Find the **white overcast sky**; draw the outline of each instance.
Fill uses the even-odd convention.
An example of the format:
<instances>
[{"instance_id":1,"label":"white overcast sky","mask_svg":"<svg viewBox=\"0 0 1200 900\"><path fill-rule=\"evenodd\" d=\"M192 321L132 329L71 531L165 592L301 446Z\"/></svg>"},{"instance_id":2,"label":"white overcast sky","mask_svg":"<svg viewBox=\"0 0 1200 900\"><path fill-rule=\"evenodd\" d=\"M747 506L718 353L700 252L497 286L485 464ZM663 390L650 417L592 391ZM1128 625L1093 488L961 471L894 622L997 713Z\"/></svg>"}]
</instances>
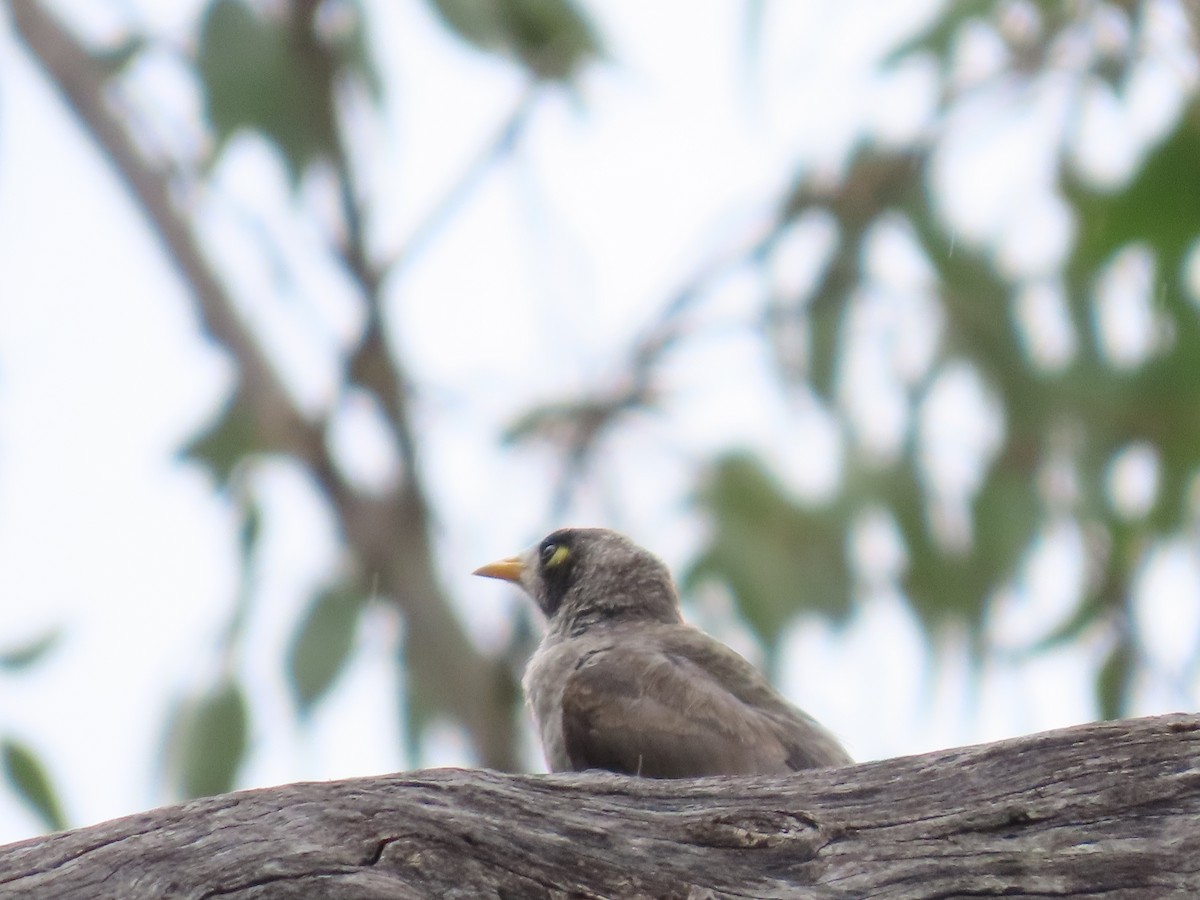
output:
<instances>
[{"instance_id":1,"label":"white overcast sky","mask_svg":"<svg viewBox=\"0 0 1200 900\"><path fill-rule=\"evenodd\" d=\"M871 68L897 32L937 10L928 0L771 3L761 59L747 70L740 38L745 7L732 2L590 3L615 62L590 71L578 97L545 98L515 159L494 172L388 296L401 349L420 389L418 423L438 517L439 564L474 637L487 647L501 643L517 598L468 574L477 564L524 546L546 529L553 469L544 454L500 448L498 431L522 410L617 371L614 355L704 257L759 226L799 158L815 172L831 172L860 133L897 141L928 125L933 73L919 66L883 80ZM234 516L197 467L177 460L175 451L213 416L232 381L229 363L199 332L189 299L111 173L0 19L0 646L14 645L59 624L67 634L55 653L28 674L0 677L0 731L35 746L61 790L71 824L85 824L166 802L157 770L162 723L171 698L204 680L237 586ZM900 599L883 590L865 597L847 629L800 623L788 636L784 690L842 736L860 759L1009 736L1092 718L1091 677L1102 643L1018 663L994 662L973 687L952 635L940 668L929 668L918 627ZM795 490L816 497L836 483L838 438L826 417L780 393L756 342L722 322L745 321L762 284L748 272L718 290L700 313L715 336L670 362L671 411L618 437L572 519L621 527L680 568L699 545L703 528L684 504L696 462L727 447L756 449ZM282 673L283 649L309 589L337 563L330 522L287 466L265 465L254 480L269 517L243 674L254 706L253 750L241 786L384 772L403 766L386 632L365 626L354 664L308 728L294 726ZM359 314L336 273L321 263L319 232L297 220L297 209L322 201L320 183L293 200L270 149L248 137L234 142L195 207L205 237L256 325L270 329L272 354L306 409L325 407L337 386L336 350L357 328ZM474 155L522 90L516 70L456 44L416 1L368 4L390 94L384 124L362 127L379 250L396 249ZM996 240L1003 263L1021 271L1052 270L1070 237L1041 160L1060 109L1051 95L1007 125L981 100L978 124L934 172L966 240ZM1078 596L1079 533L1068 520L1050 521L1018 589L997 609L996 632L1018 644L1062 621ZM922 317L924 270L907 250L903 230L883 231L870 261L890 288L863 300L862 327L883 332ZM1160 578L1184 590L1148 592L1145 622L1162 660L1182 663L1200 626L1194 569L1179 547L1165 549ZM191 33L200 3L56 2L93 39L112 35L129 16L180 43ZM125 98L166 117L162 138L186 148L200 116L194 88L167 59L145 65ZM970 376L949 372L941 395L958 426L943 430L947 471L969 481L967 458L998 436ZM1129 120L1150 134L1173 114L1170 71L1128 120L1109 155L1085 160L1099 173L1129 165ZM850 398L863 440L886 448L905 425L902 408L871 392L870 375ZM337 444L365 481L387 476L390 455L351 406ZM1195 685L1140 687L1138 710L1153 713L1195 703ZM794 258L778 260L778 278L803 279L823 241L820 227L795 239ZM302 279L282 292L251 224L259 220ZM33 834L38 825L0 788L0 842ZM710 596L692 611L747 654L755 651ZM896 365L925 366L936 335L928 324L915 329ZM447 728L427 748L433 762L469 763L460 738ZM866 524L854 550L887 561L889 534ZM1045 326L1045 354L1065 353L1034 293L1030 315ZM1006 180L979 177L999 156L1008 161ZM986 72L988 47L967 60Z\"/></svg>"}]
</instances>

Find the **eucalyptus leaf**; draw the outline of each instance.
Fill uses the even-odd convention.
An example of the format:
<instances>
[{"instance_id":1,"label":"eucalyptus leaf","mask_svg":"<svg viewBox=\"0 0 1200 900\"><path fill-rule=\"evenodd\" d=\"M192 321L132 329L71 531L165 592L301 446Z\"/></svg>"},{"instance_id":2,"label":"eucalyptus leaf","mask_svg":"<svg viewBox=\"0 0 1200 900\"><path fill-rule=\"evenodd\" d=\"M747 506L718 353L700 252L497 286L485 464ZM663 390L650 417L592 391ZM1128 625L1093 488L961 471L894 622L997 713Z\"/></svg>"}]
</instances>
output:
<instances>
[{"instance_id":1,"label":"eucalyptus leaf","mask_svg":"<svg viewBox=\"0 0 1200 900\"><path fill-rule=\"evenodd\" d=\"M952 62L951 55L956 41L964 24L972 20L979 21L986 19L999 4L1001 0L957 0L947 6L941 15L935 18L928 27L894 49L885 60L885 65L893 65L916 54L927 53L937 58L944 68L948 69Z\"/></svg>"},{"instance_id":2,"label":"eucalyptus leaf","mask_svg":"<svg viewBox=\"0 0 1200 900\"><path fill-rule=\"evenodd\" d=\"M359 618L363 605L362 594L343 588L337 588L319 594L309 606L292 639L287 652L287 662L289 681L301 713L308 714L316 703L327 693L351 657Z\"/></svg>"},{"instance_id":3,"label":"eucalyptus leaf","mask_svg":"<svg viewBox=\"0 0 1200 900\"><path fill-rule=\"evenodd\" d=\"M10 738L3 741L0 748L6 780L26 805L43 823L49 831L62 831L68 826L62 808L45 768L32 750L24 744Z\"/></svg>"},{"instance_id":4,"label":"eucalyptus leaf","mask_svg":"<svg viewBox=\"0 0 1200 900\"><path fill-rule=\"evenodd\" d=\"M12 672L20 671L28 668L38 662L57 645L62 636L62 630L58 628L53 628L36 638L24 644L0 653L0 668Z\"/></svg>"},{"instance_id":5,"label":"eucalyptus leaf","mask_svg":"<svg viewBox=\"0 0 1200 900\"><path fill-rule=\"evenodd\" d=\"M336 129L333 110L335 60L330 50L317 42L305 22L291 22L289 17L251 6L241 0L216 0L206 11L201 27L197 63L204 93L206 112L220 146L241 129L255 130L279 149L294 185L311 162L331 158L336 153Z\"/></svg>"},{"instance_id":6,"label":"eucalyptus leaf","mask_svg":"<svg viewBox=\"0 0 1200 900\"><path fill-rule=\"evenodd\" d=\"M208 693L184 702L175 719L175 733L171 737L179 786L184 796L191 798L225 793L233 789L238 771L247 751L248 739L248 708L241 686L233 679L223 679Z\"/></svg>"},{"instance_id":7,"label":"eucalyptus leaf","mask_svg":"<svg viewBox=\"0 0 1200 900\"><path fill-rule=\"evenodd\" d=\"M743 617L769 649L774 646L784 625L801 612L819 612L834 619L843 619L850 611L850 581L844 553L844 536L835 510L804 506L794 501L758 460L745 455L732 455L720 461L700 492L699 501L713 524L712 537L684 578L684 588L693 589L708 578L729 586Z\"/></svg>"},{"instance_id":8,"label":"eucalyptus leaf","mask_svg":"<svg viewBox=\"0 0 1200 900\"><path fill-rule=\"evenodd\" d=\"M256 419L239 392L224 407L214 422L181 449L181 454L202 463L212 474L219 485L225 485L240 462L249 456L262 451Z\"/></svg>"},{"instance_id":9,"label":"eucalyptus leaf","mask_svg":"<svg viewBox=\"0 0 1200 900\"><path fill-rule=\"evenodd\" d=\"M553 81L570 81L585 64L601 55L600 38L582 8L569 0L430 0L434 9L448 28L467 43L487 52L498 52L517 59L537 78Z\"/></svg>"}]
</instances>

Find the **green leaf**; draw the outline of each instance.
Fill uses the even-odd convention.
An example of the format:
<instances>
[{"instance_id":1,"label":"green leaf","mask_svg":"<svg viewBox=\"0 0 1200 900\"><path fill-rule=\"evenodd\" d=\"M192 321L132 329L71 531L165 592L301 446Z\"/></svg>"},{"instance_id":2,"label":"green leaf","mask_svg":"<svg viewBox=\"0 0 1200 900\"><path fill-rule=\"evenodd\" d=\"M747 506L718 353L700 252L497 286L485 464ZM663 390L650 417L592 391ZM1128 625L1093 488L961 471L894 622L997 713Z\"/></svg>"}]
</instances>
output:
<instances>
[{"instance_id":1,"label":"green leaf","mask_svg":"<svg viewBox=\"0 0 1200 900\"><path fill-rule=\"evenodd\" d=\"M1071 267L1079 276L1096 272L1118 250L1132 243L1143 241L1153 246L1165 271L1178 266L1200 232L1200 122L1194 110L1182 116L1174 132L1150 152L1129 184L1117 193L1099 191L1082 182L1068 171L1064 173L1064 186L1068 198L1076 208L1079 231Z\"/></svg>"},{"instance_id":2,"label":"green leaf","mask_svg":"<svg viewBox=\"0 0 1200 900\"><path fill-rule=\"evenodd\" d=\"M4 652L0 654L0 668L12 672L23 670L37 662L44 656L58 643L62 636L61 628L53 628L42 635L25 644Z\"/></svg>"},{"instance_id":3,"label":"green leaf","mask_svg":"<svg viewBox=\"0 0 1200 900\"><path fill-rule=\"evenodd\" d=\"M359 617L364 604L361 594L341 587L318 594L308 609L293 638L287 654L287 662L289 679L302 715L309 713L313 707L329 690L351 656Z\"/></svg>"},{"instance_id":4,"label":"green leaf","mask_svg":"<svg viewBox=\"0 0 1200 900\"><path fill-rule=\"evenodd\" d=\"M917 53L929 53L935 56L944 68L948 66L955 41L963 24L972 19L986 19L997 4L997 0L955 0L946 10L933 21L932 25L892 51L885 60L885 67L894 65L905 58Z\"/></svg>"},{"instance_id":5,"label":"green leaf","mask_svg":"<svg viewBox=\"0 0 1200 900\"><path fill-rule=\"evenodd\" d=\"M242 0L217 0L207 8L201 27L198 54L198 68L205 95L207 114L220 146L241 129L255 130L277 146L285 160L293 185L310 163L333 156L337 145L334 112L334 59L329 49L316 41L305 21L290 22L287 16L260 15Z\"/></svg>"},{"instance_id":6,"label":"green leaf","mask_svg":"<svg viewBox=\"0 0 1200 900\"><path fill-rule=\"evenodd\" d=\"M208 468L219 485L225 485L239 463L247 457L263 451L256 419L239 392L229 401L213 424L181 449L181 454L200 462Z\"/></svg>"},{"instance_id":7,"label":"green leaf","mask_svg":"<svg viewBox=\"0 0 1200 900\"><path fill-rule=\"evenodd\" d=\"M506 29L503 23L503 0L431 0L431 5L446 27L464 41L478 49L490 52L500 49L504 46Z\"/></svg>"},{"instance_id":8,"label":"green leaf","mask_svg":"<svg viewBox=\"0 0 1200 900\"><path fill-rule=\"evenodd\" d=\"M43 823L49 831L62 831L68 826L55 791L42 764L28 747L11 739L5 739L1 752L6 779L25 804Z\"/></svg>"},{"instance_id":9,"label":"green leaf","mask_svg":"<svg viewBox=\"0 0 1200 900\"><path fill-rule=\"evenodd\" d=\"M601 49L598 35L580 7L569 0L431 0L434 9L448 28L469 44L487 52L499 52L516 58L537 78L552 81L569 81L586 64L600 55Z\"/></svg>"},{"instance_id":10,"label":"green leaf","mask_svg":"<svg viewBox=\"0 0 1200 900\"><path fill-rule=\"evenodd\" d=\"M175 718L170 741L182 793L189 798L226 793L233 788L236 776L247 750L248 722L248 708L241 687L230 678L219 683L209 694L184 702Z\"/></svg>"},{"instance_id":11,"label":"green leaf","mask_svg":"<svg viewBox=\"0 0 1200 900\"><path fill-rule=\"evenodd\" d=\"M573 77L580 68L599 54L600 46L598 37L581 8L569 0L505 0L510 39L514 49L530 71L545 80L566 81Z\"/></svg>"},{"instance_id":12,"label":"green leaf","mask_svg":"<svg viewBox=\"0 0 1200 900\"><path fill-rule=\"evenodd\" d=\"M817 611L836 619L844 619L850 611L850 580L844 553L843 519L837 510L802 506L788 497L785 490L756 459L737 454L721 460L698 496L714 527L711 540L682 580L688 590L711 577L727 585L733 593L740 613L768 648L773 648L784 625L802 611Z\"/></svg>"},{"instance_id":13,"label":"green leaf","mask_svg":"<svg viewBox=\"0 0 1200 900\"><path fill-rule=\"evenodd\" d=\"M923 151L904 150L892 153L868 146L855 152L848 171L836 189L815 185L808 177L799 176L780 205L775 226L776 238L802 217L817 212L833 216L838 228L837 244L823 268L810 297L793 298L794 309L784 306L781 315L805 315L810 330L808 377L813 390L824 400L833 401L837 373L848 336L843 335L843 321L852 297L860 286L865 243L881 215L925 201L919 177L926 161Z\"/></svg>"},{"instance_id":14,"label":"green leaf","mask_svg":"<svg viewBox=\"0 0 1200 900\"><path fill-rule=\"evenodd\" d=\"M906 464L891 471L879 492L886 497L903 535L908 557L908 566L903 583L915 610L928 630L951 621L966 625L975 639L981 636L987 605L994 592L1015 575L1022 558L1036 535L1042 508L1030 473L1013 460L1003 456L990 472L972 504L972 546L962 551L945 549L930 532L927 497L910 465Z\"/></svg>"}]
</instances>

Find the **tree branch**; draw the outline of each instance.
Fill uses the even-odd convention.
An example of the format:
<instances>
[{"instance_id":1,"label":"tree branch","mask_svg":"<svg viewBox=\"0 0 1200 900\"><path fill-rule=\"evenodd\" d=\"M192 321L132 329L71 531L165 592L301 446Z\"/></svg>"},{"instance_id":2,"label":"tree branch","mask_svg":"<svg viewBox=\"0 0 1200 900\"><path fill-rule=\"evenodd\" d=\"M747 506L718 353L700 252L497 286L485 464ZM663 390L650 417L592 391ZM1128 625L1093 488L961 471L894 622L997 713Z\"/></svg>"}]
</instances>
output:
<instances>
[{"instance_id":1,"label":"tree branch","mask_svg":"<svg viewBox=\"0 0 1200 900\"><path fill-rule=\"evenodd\" d=\"M209 798L0 848L0 896L37 900L240 897L244 898L481 896L927 898L982 896L1060 897L1102 893L1110 899L1197 895L1200 878L1200 715L1177 715L1081 726L988 745L779 777L661 781L591 773L569 776L507 776L487 771L434 770L339 782L291 785Z\"/></svg>"},{"instance_id":2,"label":"tree branch","mask_svg":"<svg viewBox=\"0 0 1200 900\"><path fill-rule=\"evenodd\" d=\"M435 575L424 493L412 470L393 491L374 497L357 491L341 477L325 443L326 422L305 419L238 312L236 303L206 258L189 220L172 199L169 177L144 158L105 98L106 70L54 16L34 0L10 0L8 6L19 36L119 174L191 292L205 330L232 353L239 370L238 392L247 404L262 447L289 455L308 468L334 504L346 539L359 557L364 578L369 583L378 574L380 591L397 602L404 614L408 670L424 701L464 723L484 763L498 769L518 769L515 734L515 687L509 667L476 651L450 607Z\"/></svg>"}]
</instances>

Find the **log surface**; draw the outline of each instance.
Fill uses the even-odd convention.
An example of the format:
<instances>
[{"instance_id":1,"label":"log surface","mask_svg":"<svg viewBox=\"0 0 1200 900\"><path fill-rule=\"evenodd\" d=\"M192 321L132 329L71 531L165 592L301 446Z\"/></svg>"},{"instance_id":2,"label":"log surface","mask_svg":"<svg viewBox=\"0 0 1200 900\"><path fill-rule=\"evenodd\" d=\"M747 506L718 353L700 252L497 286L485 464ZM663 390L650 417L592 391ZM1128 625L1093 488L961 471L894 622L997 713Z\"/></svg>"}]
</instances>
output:
<instances>
[{"instance_id":1,"label":"log surface","mask_svg":"<svg viewBox=\"0 0 1200 900\"><path fill-rule=\"evenodd\" d=\"M0 897L39 900L170 898L272 898L561 897L691 897L935 898L995 896L1058 897L1101 894L1107 899L1200 896L1200 715L1174 715L1081 726L992 744L787 776L660 781L603 774L516 776L481 770L430 770L335 782L294 784L208 798L0 847Z\"/></svg>"}]
</instances>

